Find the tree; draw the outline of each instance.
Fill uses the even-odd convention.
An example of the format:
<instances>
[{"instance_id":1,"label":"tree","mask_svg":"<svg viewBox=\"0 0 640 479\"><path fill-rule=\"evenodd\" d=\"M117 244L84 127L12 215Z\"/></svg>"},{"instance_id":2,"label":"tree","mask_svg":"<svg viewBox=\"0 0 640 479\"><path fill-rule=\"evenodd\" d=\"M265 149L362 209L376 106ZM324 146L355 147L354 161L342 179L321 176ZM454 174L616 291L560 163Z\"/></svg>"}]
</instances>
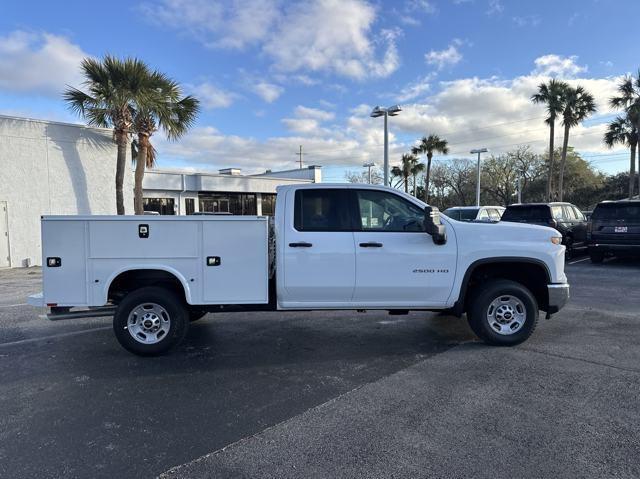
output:
<instances>
[{"instance_id":1,"label":"tree","mask_svg":"<svg viewBox=\"0 0 640 479\"><path fill-rule=\"evenodd\" d=\"M401 164L398 166L394 166L391 171L392 176L397 177L401 177L403 181L405 193L408 193L408 179L413 173L415 165L419 162L416 156L412 154L403 154L401 158Z\"/></svg>"},{"instance_id":2,"label":"tree","mask_svg":"<svg viewBox=\"0 0 640 479\"><path fill-rule=\"evenodd\" d=\"M629 120L635 124L635 131L640 133L640 70L636 78L628 76L622 79L618 87L618 91L619 95L610 99L610 105L615 108L624 109ZM629 191L630 190L629 196L632 197L633 195L635 180L635 159L634 163L630 165Z\"/></svg>"},{"instance_id":3,"label":"tree","mask_svg":"<svg viewBox=\"0 0 640 479\"><path fill-rule=\"evenodd\" d=\"M449 153L448 143L445 139L441 139L438 135L430 134L428 137L424 137L420 140L418 145L412 148L411 152L414 155L426 154L427 158L427 163L425 179L425 202L429 204L429 190L431 167L432 160L434 153L439 153L445 155Z\"/></svg>"},{"instance_id":4,"label":"tree","mask_svg":"<svg viewBox=\"0 0 640 479\"><path fill-rule=\"evenodd\" d=\"M413 178L413 196L417 198L417 176L424 171L425 171L426 168L424 163L420 162L416 160L411 169L411 174Z\"/></svg>"},{"instance_id":5,"label":"tree","mask_svg":"<svg viewBox=\"0 0 640 479\"><path fill-rule=\"evenodd\" d=\"M536 104L545 104L547 111L547 117L545 121L549 127L550 132L549 147L549 151L548 174L546 188L546 197L547 201L551 201L552 181L552 174L554 166L554 152L555 120L564 109L563 100L564 92L568 85L564 82L552 79L547 83L541 83L538 87L538 93L531 96L531 101Z\"/></svg>"},{"instance_id":6,"label":"tree","mask_svg":"<svg viewBox=\"0 0 640 479\"><path fill-rule=\"evenodd\" d=\"M576 126L597 110L594 97L581 86L574 87L568 86L564 90L563 100L564 108L562 114L562 123L564 127L564 132L558 187L559 202L563 200L564 186L564 177L570 129Z\"/></svg>"},{"instance_id":7,"label":"tree","mask_svg":"<svg viewBox=\"0 0 640 479\"><path fill-rule=\"evenodd\" d=\"M129 137L133 121L135 99L140 92L137 73L143 64L135 59L120 60L114 57L107 55L102 61L86 57L81 63L81 69L85 79L83 85L87 92L69 86L62 96L70 108L75 113L85 118L89 125L113 129L114 140L117 146L116 176L115 181L117 215L125 214L123 190L123 186Z\"/></svg>"},{"instance_id":8,"label":"tree","mask_svg":"<svg viewBox=\"0 0 640 479\"><path fill-rule=\"evenodd\" d=\"M143 85L143 94L136 98L133 122L133 129L137 135L137 156L135 172L134 200L135 214L140 215L144 213L142 184L146 167L153 166L155 159L155 151L150 141L151 136L159 129L163 131L169 140L174 140L185 134L195 121L199 108L199 101L192 96L182 96L181 88L177 83L159 71L151 71L145 66L140 69L138 81Z\"/></svg>"},{"instance_id":9,"label":"tree","mask_svg":"<svg viewBox=\"0 0 640 479\"><path fill-rule=\"evenodd\" d=\"M634 196L634 191L635 187L634 183L636 156L636 150L638 142L638 136L636 127L634 122L629 119L629 114L623 117L619 116L609 124L603 138L605 145L612 149L617 143L630 148L630 163L629 174L628 197L631 198Z\"/></svg>"},{"instance_id":10,"label":"tree","mask_svg":"<svg viewBox=\"0 0 640 479\"><path fill-rule=\"evenodd\" d=\"M367 170L361 171L352 171L350 170L345 173L345 179L350 183L369 183L368 172ZM371 168L371 184L374 184L378 185L383 183L383 171L379 168Z\"/></svg>"}]
</instances>

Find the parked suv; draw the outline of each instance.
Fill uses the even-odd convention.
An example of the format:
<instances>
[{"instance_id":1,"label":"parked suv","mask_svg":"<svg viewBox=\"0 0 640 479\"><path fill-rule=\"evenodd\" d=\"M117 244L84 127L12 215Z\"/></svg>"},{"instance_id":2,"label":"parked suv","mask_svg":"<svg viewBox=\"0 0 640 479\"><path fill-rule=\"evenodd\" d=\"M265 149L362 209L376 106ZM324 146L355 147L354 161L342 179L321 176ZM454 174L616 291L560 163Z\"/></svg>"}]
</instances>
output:
<instances>
[{"instance_id":1,"label":"parked suv","mask_svg":"<svg viewBox=\"0 0 640 479\"><path fill-rule=\"evenodd\" d=\"M519 204L509 205L502 216L501 221L512 222L518 222L553 227L562 234L562 243L567 247L566 256L571 257L575 250L587 247L587 222L583 214L576 206L569 203L555 202L550 203L539 203Z\"/></svg>"},{"instance_id":2,"label":"parked suv","mask_svg":"<svg viewBox=\"0 0 640 479\"><path fill-rule=\"evenodd\" d=\"M499 221L506 208L499 206L484 206L480 207L474 206L466 206L464 207L452 207L447 209L442 213L451 218L460 221L472 221L495 222Z\"/></svg>"},{"instance_id":3,"label":"parked suv","mask_svg":"<svg viewBox=\"0 0 640 479\"><path fill-rule=\"evenodd\" d=\"M607 254L628 255L636 254L640 255L640 200L622 200L620 201L607 201L599 203L594 210L587 231L590 258L593 263L601 263Z\"/></svg>"}]
</instances>

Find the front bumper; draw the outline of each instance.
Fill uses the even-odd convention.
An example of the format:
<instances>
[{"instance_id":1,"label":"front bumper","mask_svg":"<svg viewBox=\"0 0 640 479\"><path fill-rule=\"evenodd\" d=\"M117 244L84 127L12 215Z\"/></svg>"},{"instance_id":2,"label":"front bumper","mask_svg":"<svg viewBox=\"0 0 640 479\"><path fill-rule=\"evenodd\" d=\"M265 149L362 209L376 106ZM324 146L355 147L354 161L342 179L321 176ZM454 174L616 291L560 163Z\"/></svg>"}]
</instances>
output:
<instances>
[{"instance_id":1,"label":"front bumper","mask_svg":"<svg viewBox=\"0 0 640 479\"><path fill-rule=\"evenodd\" d=\"M559 283L557 284L551 284L547 285L548 291L548 302L547 313L552 314L557 312L565 306L568 301L570 297L570 285L567 283Z\"/></svg>"}]
</instances>

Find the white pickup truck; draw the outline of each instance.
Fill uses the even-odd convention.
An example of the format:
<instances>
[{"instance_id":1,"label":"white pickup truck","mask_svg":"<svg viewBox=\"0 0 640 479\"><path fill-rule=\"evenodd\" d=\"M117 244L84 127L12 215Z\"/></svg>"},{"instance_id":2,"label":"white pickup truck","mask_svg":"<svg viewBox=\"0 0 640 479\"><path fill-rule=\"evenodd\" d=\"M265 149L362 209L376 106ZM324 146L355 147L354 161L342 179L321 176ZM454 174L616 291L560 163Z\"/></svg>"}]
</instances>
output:
<instances>
[{"instance_id":1,"label":"white pickup truck","mask_svg":"<svg viewBox=\"0 0 640 479\"><path fill-rule=\"evenodd\" d=\"M485 342L495 345L514 345L525 341L534 330L541 309L550 316L566 304L570 291L564 271L564 250L559 233L552 228L512 223L487 224L460 222L439 215L438 210L398 190L378 186L314 184L278 187L275 218L256 216L46 216L42 218L44 292L29 299L31 304L50 307L50 320L84 316L113 315L114 333L123 347L137 355L154 355L166 352L184 338L190 323L208 312L274 310L387 310L394 315L412 310L443 311L459 316L466 312L471 329Z\"/></svg>"}]
</instances>

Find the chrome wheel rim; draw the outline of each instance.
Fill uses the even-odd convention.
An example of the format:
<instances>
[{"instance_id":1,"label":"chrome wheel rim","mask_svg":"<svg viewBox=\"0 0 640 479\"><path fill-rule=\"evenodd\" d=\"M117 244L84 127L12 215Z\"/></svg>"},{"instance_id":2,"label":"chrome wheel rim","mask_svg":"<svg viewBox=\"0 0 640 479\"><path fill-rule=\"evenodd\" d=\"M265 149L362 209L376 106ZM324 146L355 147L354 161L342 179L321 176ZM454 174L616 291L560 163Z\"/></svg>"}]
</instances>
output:
<instances>
[{"instance_id":1,"label":"chrome wheel rim","mask_svg":"<svg viewBox=\"0 0 640 479\"><path fill-rule=\"evenodd\" d=\"M128 332L136 341L142 344L149 345L158 343L166 337L169 331L171 324L170 316L165 308L155 303L144 303L135 307L128 316L127 325Z\"/></svg>"},{"instance_id":2,"label":"chrome wheel rim","mask_svg":"<svg viewBox=\"0 0 640 479\"><path fill-rule=\"evenodd\" d=\"M488 307L486 316L488 324L493 331L501 335L511 335L521 330L527 318L526 309L522 301L516 297L511 295L501 295L493 300Z\"/></svg>"}]
</instances>

